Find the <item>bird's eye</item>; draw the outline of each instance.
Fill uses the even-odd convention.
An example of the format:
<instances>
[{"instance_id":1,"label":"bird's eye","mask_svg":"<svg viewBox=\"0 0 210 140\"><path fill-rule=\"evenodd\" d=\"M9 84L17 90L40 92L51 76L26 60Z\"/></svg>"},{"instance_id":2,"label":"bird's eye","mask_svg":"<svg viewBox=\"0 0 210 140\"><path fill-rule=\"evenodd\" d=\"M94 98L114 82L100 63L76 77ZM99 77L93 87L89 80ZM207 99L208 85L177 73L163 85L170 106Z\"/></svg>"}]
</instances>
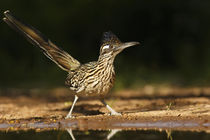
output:
<instances>
[{"instance_id":1,"label":"bird's eye","mask_svg":"<svg viewBox=\"0 0 210 140\"><path fill-rule=\"evenodd\" d=\"M106 45L103 47L103 51L105 49L109 49L110 47L110 45Z\"/></svg>"}]
</instances>

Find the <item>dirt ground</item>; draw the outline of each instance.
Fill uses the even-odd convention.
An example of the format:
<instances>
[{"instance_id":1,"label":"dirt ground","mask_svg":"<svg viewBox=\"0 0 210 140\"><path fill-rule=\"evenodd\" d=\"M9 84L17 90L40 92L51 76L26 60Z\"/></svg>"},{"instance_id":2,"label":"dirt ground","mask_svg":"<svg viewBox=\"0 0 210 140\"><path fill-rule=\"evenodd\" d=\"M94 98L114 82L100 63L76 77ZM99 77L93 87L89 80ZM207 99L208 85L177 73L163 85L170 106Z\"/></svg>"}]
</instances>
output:
<instances>
[{"instance_id":1,"label":"dirt ground","mask_svg":"<svg viewBox=\"0 0 210 140\"><path fill-rule=\"evenodd\" d=\"M93 122L100 125L100 129L113 127L113 123L117 122L122 125L116 125L122 127L123 122L130 122L130 128L135 127L141 127L154 128L153 127L158 128L157 122L165 122L165 126L159 124L162 128L167 127L167 123L171 127L180 125L180 129L189 125L190 128L210 130L210 88L180 88L162 87L144 86L146 87L136 90L124 90L109 94L111 95L106 99L107 103L117 111L122 113L122 116L109 116L108 110L96 99L79 99L74 109L73 114L76 118L71 119L71 122L79 122L80 128L83 129L87 127L93 129L97 129L98 125L88 125L88 123ZM0 128L6 124L23 122L24 123L45 121L47 125L54 122L59 122L58 125L63 124L69 120L64 119L68 112L72 103L73 99L67 88L54 88L56 89L44 90L34 89L26 90L14 89L0 90ZM188 122L184 124L179 125L180 122ZM139 124L140 126L134 125Z\"/></svg>"}]
</instances>

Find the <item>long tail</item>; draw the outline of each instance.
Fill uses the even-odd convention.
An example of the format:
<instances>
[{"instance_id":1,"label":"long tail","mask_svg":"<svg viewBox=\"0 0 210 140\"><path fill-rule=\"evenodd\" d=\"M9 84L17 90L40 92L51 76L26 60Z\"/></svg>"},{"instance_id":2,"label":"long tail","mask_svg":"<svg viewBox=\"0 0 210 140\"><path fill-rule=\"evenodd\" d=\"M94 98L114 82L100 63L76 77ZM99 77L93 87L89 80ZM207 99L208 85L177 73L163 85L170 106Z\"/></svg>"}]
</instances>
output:
<instances>
[{"instance_id":1,"label":"long tail","mask_svg":"<svg viewBox=\"0 0 210 140\"><path fill-rule=\"evenodd\" d=\"M21 34L30 42L34 45L39 47L47 57L57 64L60 68L64 70L70 72L68 71L74 70L81 65L79 61L75 59L66 52L59 48L54 44L39 31L33 27L29 25L24 23L20 20L13 16L10 12L11 11L5 11L4 13L5 17L3 19L10 27L17 31Z\"/></svg>"}]
</instances>

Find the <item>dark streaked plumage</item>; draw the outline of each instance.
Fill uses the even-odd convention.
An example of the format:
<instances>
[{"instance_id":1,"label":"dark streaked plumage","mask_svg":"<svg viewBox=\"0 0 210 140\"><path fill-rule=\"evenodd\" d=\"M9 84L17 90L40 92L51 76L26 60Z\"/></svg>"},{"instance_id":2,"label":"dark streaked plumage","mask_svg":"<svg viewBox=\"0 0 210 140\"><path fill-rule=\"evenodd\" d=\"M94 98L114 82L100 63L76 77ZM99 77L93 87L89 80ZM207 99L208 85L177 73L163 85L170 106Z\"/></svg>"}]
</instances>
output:
<instances>
[{"instance_id":1,"label":"dark streaked plumage","mask_svg":"<svg viewBox=\"0 0 210 140\"><path fill-rule=\"evenodd\" d=\"M80 64L80 62L72 57L66 52L59 48L54 44L40 32L33 27L29 25L24 23L20 20L13 16L9 11L4 11L5 18L2 19L11 27L20 33L24 36L33 44L41 49L46 56L54 62L62 69L68 72L68 75L65 84L72 90L75 95L75 99L71 108L66 118L70 118L72 113L73 108L79 96L94 96L98 97L111 113L113 115L121 115L115 111L108 105L104 102L104 97L114 85L115 75L113 63L116 56L118 54L125 48L139 44L138 42L131 42L123 43L111 32L106 32L103 34L102 45L101 43L100 53L99 57L97 61L91 62L84 64Z\"/></svg>"}]
</instances>

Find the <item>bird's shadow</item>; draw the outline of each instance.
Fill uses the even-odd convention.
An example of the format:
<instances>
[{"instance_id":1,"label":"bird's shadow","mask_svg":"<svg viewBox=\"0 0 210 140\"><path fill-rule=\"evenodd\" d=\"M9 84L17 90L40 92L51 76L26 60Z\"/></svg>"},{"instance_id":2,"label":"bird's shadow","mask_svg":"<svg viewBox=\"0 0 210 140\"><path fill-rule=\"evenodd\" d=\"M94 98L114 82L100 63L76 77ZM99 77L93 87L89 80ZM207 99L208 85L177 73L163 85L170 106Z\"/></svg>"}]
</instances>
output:
<instances>
[{"instance_id":1,"label":"bird's shadow","mask_svg":"<svg viewBox=\"0 0 210 140\"><path fill-rule=\"evenodd\" d=\"M74 109L73 110L74 113L80 113L86 115L97 115L104 114L104 113L99 111L101 107L102 109L103 105L93 104L81 104L79 105L75 105ZM63 111L68 112L70 110L71 106L67 106L69 107L63 107L65 108L50 110L53 111Z\"/></svg>"}]
</instances>

